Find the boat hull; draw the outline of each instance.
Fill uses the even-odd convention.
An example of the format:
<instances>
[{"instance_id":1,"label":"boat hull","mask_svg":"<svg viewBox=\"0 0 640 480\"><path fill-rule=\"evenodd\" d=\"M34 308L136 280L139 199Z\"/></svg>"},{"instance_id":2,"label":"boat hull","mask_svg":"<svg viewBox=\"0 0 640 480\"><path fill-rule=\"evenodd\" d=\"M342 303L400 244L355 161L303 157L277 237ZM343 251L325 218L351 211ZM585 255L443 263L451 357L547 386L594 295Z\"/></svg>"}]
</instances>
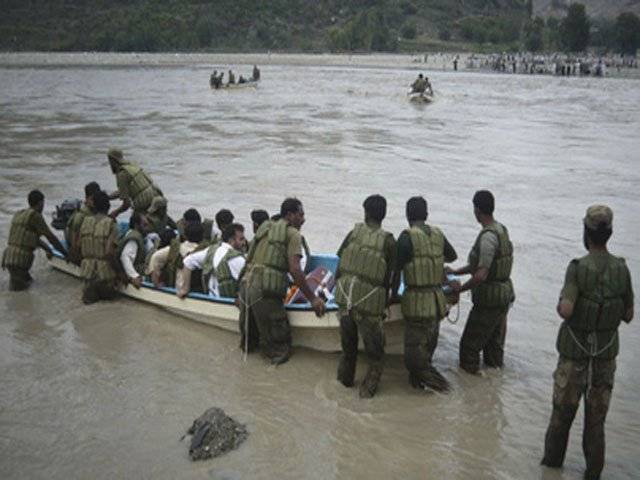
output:
<instances>
[{"instance_id":1,"label":"boat hull","mask_svg":"<svg viewBox=\"0 0 640 480\"><path fill-rule=\"evenodd\" d=\"M157 289L147 282L138 290L130 285L121 288L120 293L130 298L157 306L182 317L239 334L239 309L232 303L224 299L218 300L213 297L191 295L184 299L178 298L172 289ZM297 305L286 308L292 332L292 342L294 346L302 347L325 352L339 352L341 347L338 309L332 308L321 318L316 317L313 311L302 306ZM386 345L385 349L387 353L396 354L402 353L404 329L399 305L393 305L388 311L387 318L384 323ZM80 270L78 266L67 262L58 256L54 256L49 261L52 267L57 270L79 278Z\"/></svg>"}]
</instances>

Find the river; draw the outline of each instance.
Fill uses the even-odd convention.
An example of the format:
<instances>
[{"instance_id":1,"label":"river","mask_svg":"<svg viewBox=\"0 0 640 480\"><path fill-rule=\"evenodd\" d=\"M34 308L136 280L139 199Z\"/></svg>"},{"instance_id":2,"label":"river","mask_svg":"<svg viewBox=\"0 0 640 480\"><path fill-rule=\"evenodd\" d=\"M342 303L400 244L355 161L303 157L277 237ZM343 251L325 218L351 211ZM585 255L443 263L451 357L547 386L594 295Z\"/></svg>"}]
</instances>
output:
<instances>
[{"instance_id":1,"label":"river","mask_svg":"<svg viewBox=\"0 0 640 480\"><path fill-rule=\"evenodd\" d=\"M25 204L28 191L37 187L47 195L46 216L64 198L81 197L84 184L95 179L107 190L116 187L106 161L106 149L115 145L148 171L165 192L174 218L193 205L209 217L220 208L230 208L248 228L250 209L262 207L274 214L285 196L296 195L304 202L307 220L302 230L314 252L334 252L349 229L362 217L361 203L368 194L381 193L389 200L385 227L397 235L405 227L404 204L409 196L423 194L429 202L429 221L440 226L464 260L478 231L470 201L476 189L489 188L496 195L496 218L508 226L515 246L514 282L518 299L509 315L505 368L479 377L466 375L457 368L458 345L471 298L463 297L459 324L443 323L434 362L454 386L450 395L430 394L410 389L401 357L389 357L377 397L366 402L334 380L338 356L297 349L288 364L275 368L253 355L244 363L237 346L239 336L191 322L158 309L124 299L83 307L80 282L50 269L41 252L32 272L36 280L28 292L8 293L8 275L0 276L0 478L333 479L407 478L458 479L580 479L584 468L581 446L582 407L577 416L564 469L552 472L539 466L551 406L552 374L556 362L555 339L559 322L555 306L568 261L583 254L581 220L588 204L604 202L615 211L611 251L626 258L636 286L640 285L639 207L640 82L626 79L532 77L428 70L437 100L426 107L408 103L405 92L418 70L406 60L331 57L154 55L150 56L26 54L0 57L0 241L5 245L11 215ZM633 479L639 475L640 333L636 321L621 327L621 350L608 420L606 478ZM191 463L181 436L195 417L215 405L248 426L250 437L238 450L212 461ZM257 89L211 92L207 80L213 67L249 74L254 60L262 66L262 81Z\"/></svg>"}]
</instances>

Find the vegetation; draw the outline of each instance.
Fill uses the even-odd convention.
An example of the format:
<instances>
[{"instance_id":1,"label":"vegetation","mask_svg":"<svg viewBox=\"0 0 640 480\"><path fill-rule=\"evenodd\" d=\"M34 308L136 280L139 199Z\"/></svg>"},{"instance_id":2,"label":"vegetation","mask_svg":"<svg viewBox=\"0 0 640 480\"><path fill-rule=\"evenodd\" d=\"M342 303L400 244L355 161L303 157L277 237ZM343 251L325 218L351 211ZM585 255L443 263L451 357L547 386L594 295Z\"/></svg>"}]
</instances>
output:
<instances>
[{"instance_id":1,"label":"vegetation","mask_svg":"<svg viewBox=\"0 0 640 480\"><path fill-rule=\"evenodd\" d=\"M624 12L617 20L589 19L582 4L572 4L564 20L533 18L533 1L526 0L271 0L267 2L258 0L4 0L0 26L0 50L85 51L330 51L337 52L457 50L494 51L545 51L555 50L580 51L589 46L632 53L640 46L640 21L636 15Z\"/></svg>"}]
</instances>

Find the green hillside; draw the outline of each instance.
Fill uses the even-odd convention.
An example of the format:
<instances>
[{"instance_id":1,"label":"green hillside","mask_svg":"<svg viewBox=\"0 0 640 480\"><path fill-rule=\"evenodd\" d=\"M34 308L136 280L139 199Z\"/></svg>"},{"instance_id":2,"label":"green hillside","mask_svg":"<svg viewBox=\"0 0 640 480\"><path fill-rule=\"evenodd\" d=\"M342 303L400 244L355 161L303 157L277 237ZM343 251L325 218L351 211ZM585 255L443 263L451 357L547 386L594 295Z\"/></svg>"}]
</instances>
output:
<instances>
[{"instance_id":1,"label":"green hillside","mask_svg":"<svg viewBox=\"0 0 640 480\"><path fill-rule=\"evenodd\" d=\"M445 42L463 42L505 44L517 41L522 24L527 16L527 0L217 0L4 0L0 25L0 49L16 51L34 50L49 51L360 51L383 51L414 50L430 47L446 47Z\"/></svg>"}]
</instances>

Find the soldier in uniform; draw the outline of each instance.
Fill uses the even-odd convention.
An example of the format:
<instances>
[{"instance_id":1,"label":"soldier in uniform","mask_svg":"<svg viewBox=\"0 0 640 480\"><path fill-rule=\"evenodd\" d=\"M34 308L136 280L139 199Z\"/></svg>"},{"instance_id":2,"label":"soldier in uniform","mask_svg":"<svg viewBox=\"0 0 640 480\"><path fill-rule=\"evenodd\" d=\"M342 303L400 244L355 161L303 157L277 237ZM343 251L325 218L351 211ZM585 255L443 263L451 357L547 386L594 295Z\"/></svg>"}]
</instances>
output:
<instances>
[{"instance_id":1,"label":"soldier in uniform","mask_svg":"<svg viewBox=\"0 0 640 480\"><path fill-rule=\"evenodd\" d=\"M274 364L281 364L289 359L291 352L291 331L284 304L289 285L288 274L292 276L294 284L299 287L309 301L317 316L323 316L325 309L324 301L313 293L308 286L300 262L303 254L300 229L305 220L302 203L296 198L286 198L281 206L280 219L276 221L269 220L263 223L258 230L250 249L239 289L241 340L241 347L250 350L259 345L262 354Z\"/></svg>"},{"instance_id":2,"label":"soldier in uniform","mask_svg":"<svg viewBox=\"0 0 640 480\"><path fill-rule=\"evenodd\" d=\"M162 196L160 189L155 185L147 174L139 167L125 160L122 151L117 149L110 149L107 154L108 159L112 172L116 176L117 190L110 195L110 199L114 199L119 198L123 200L122 205L109 214L115 219L119 214L127 210L132 205L135 212L145 213L151 205L153 198L157 196Z\"/></svg>"},{"instance_id":3,"label":"soldier in uniform","mask_svg":"<svg viewBox=\"0 0 640 480\"><path fill-rule=\"evenodd\" d=\"M588 208L584 220L583 241L588 255L571 261L567 269L557 309L558 314L563 320L559 332L556 345L559 355L558 365L554 373L553 409L545 440L544 458L541 463L549 467L560 468L564 460L571 426L583 395L585 403L585 413L583 439L583 449L586 460L585 480L599 479L604 465L605 443L604 426L613 386L617 355L619 351L618 327L622 321L628 323L632 320L634 311L634 298L629 271L623 258L609 254L607 243L612 233L613 213L609 207L602 205L595 205Z\"/></svg>"},{"instance_id":4,"label":"soldier in uniform","mask_svg":"<svg viewBox=\"0 0 640 480\"><path fill-rule=\"evenodd\" d=\"M94 203L94 195L101 190L97 182L90 182L85 187L85 201L81 208L73 213L69 219L65 232L65 238L69 253L69 260L79 266L82 260L80 249L80 229L84 219L88 216L93 215Z\"/></svg>"},{"instance_id":5,"label":"soldier in uniform","mask_svg":"<svg viewBox=\"0 0 640 480\"><path fill-rule=\"evenodd\" d=\"M375 395L383 368L384 346L383 319L385 310L388 305L391 275L396 263L396 245L392 234L382 229L382 222L386 215L386 199L379 195L372 195L363 202L365 222L356 224L353 230L347 235L338 251L339 262L337 271L336 302L339 307L342 353L336 377L345 387L352 387L354 383L358 346L358 334L362 337L369 364L369 368L359 389L360 398L370 398Z\"/></svg>"},{"instance_id":6,"label":"soldier in uniform","mask_svg":"<svg viewBox=\"0 0 640 480\"><path fill-rule=\"evenodd\" d=\"M9 290L14 291L27 290L32 280L29 271L33 263L35 249L39 247L45 251L48 258L52 257L52 252L49 246L39 238L43 236L60 252L66 256L67 252L55 235L51 232L42 215L45 197L39 190L32 190L28 196L29 208L21 210L15 214L12 220L8 240L8 244L2 255L2 270L7 269L10 275Z\"/></svg>"},{"instance_id":7,"label":"soldier in uniform","mask_svg":"<svg viewBox=\"0 0 640 480\"><path fill-rule=\"evenodd\" d=\"M128 231L118 242L118 256L124 275L125 281L132 284L136 289L141 287L145 270L146 257L144 236L149 232L150 228L149 223L144 215L138 211L134 211L130 218Z\"/></svg>"},{"instance_id":8,"label":"soldier in uniform","mask_svg":"<svg viewBox=\"0 0 640 480\"><path fill-rule=\"evenodd\" d=\"M167 200L162 196L157 196L152 199L150 207L148 208L146 216L150 224L151 230L159 235L165 230L169 229L173 230L177 229L177 225L172 218L168 216L167 209Z\"/></svg>"},{"instance_id":9,"label":"soldier in uniform","mask_svg":"<svg viewBox=\"0 0 640 480\"><path fill-rule=\"evenodd\" d=\"M428 214L427 203L423 197L412 197L406 203L406 216L410 227L402 232L397 243L397 267L394 271L392 297L396 296L400 281L400 272L404 273L405 288L401 303L403 317L405 322L404 358L409 374L409 382L415 388L430 388L437 391L446 391L450 389L449 382L432 366L432 358L438 341L440 322L446 314L447 303L442 288L444 281L444 262L454 262L457 258L457 254L440 229L434 226L426 224Z\"/></svg>"},{"instance_id":10,"label":"soldier in uniform","mask_svg":"<svg viewBox=\"0 0 640 480\"><path fill-rule=\"evenodd\" d=\"M460 343L460 367L469 373L478 374L480 366L480 353L482 351L485 365L489 367L499 368L503 366L507 316L509 306L515 299L513 287L510 277L513 260L513 247L506 227L494 219L493 214L495 202L492 192L482 190L475 193L473 200L475 218L483 226L473 246L466 266L450 272L458 275L471 274L471 278L461 286L452 284L453 289L459 293L471 289L473 306L470 312Z\"/></svg>"},{"instance_id":11,"label":"soldier in uniform","mask_svg":"<svg viewBox=\"0 0 640 480\"><path fill-rule=\"evenodd\" d=\"M116 256L118 228L115 220L108 216L110 204L108 195L104 192L99 191L94 194L93 203L95 214L86 216L81 226L79 233L81 256L82 260L81 267L81 276L84 280L84 284L82 300L86 304L94 303L100 300L112 300L116 294L116 290L118 266Z\"/></svg>"}]
</instances>

